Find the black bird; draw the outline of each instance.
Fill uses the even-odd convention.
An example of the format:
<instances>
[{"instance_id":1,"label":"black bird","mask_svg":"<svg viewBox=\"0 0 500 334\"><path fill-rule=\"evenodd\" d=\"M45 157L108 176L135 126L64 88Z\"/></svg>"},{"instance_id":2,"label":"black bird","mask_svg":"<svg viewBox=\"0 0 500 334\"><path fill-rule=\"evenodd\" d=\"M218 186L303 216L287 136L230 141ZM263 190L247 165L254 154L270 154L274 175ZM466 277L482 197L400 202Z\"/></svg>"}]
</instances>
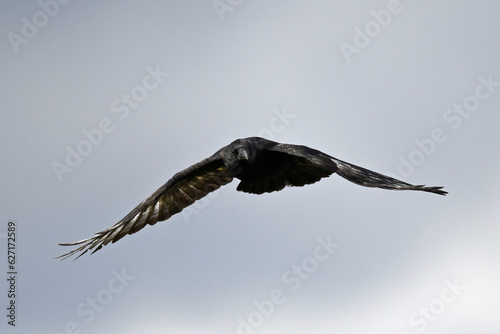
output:
<instances>
[{"instance_id":1,"label":"black bird","mask_svg":"<svg viewBox=\"0 0 500 334\"><path fill-rule=\"evenodd\" d=\"M58 257L63 259L80 252L79 257L89 250L93 253L109 243L118 241L126 235L135 233L142 229L146 224L153 225L160 221L164 221L223 185L231 182L235 177L241 180L236 190L249 193L258 194L282 190L285 186L302 186L316 182L335 173L352 182L364 186L395 190L418 190L444 195L448 194L440 187L427 187L423 185L413 185L340 160L314 149L305 146L277 143L257 136L237 140L219 150L211 156L176 174L148 198L142 202L114 226L97 233L93 237L74 242L59 244L63 246L81 245L79 247Z\"/></svg>"}]
</instances>

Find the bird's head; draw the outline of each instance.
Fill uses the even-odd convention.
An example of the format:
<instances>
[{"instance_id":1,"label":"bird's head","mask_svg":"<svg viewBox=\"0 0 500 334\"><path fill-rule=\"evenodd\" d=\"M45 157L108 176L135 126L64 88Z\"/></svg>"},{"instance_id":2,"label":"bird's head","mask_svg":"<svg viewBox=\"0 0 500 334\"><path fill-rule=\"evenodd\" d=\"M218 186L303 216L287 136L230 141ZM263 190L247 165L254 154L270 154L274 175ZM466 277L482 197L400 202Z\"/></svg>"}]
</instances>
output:
<instances>
[{"instance_id":1,"label":"bird's head","mask_svg":"<svg viewBox=\"0 0 500 334\"><path fill-rule=\"evenodd\" d=\"M254 150L250 147L238 147L240 148L236 148L233 152L233 154L239 162L245 161L250 163L254 161L255 157Z\"/></svg>"},{"instance_id":2,"label":"bird's head","mask_svg":"<svg viewBox=\"0 0 500 334\"><path fill-rule=\"evenodd\" d=\"M221 150L220 154L226 167L231 175L238 177L245 173L246 170L254 168L255 163L260 159L259 157L265 146L269 141L263 139L258 137L251 137L249 138L237 139L230 144L223 148Z\"/></svg>"},{"instance_id":3,"label":"bird's head","mask_svg":"<svg viewBox=\"0 0 500 334\"><path fill-rule=\"evenodd\" d=\"M239 175L248 166L253 164L255 160L257 154L255 149L250 146L246 145L241 145L244 143L237 143L240 145L235 145L229 149L223 151L223 155L224 163L230 173L234 176Z\"/></svg>"}]
</instances>

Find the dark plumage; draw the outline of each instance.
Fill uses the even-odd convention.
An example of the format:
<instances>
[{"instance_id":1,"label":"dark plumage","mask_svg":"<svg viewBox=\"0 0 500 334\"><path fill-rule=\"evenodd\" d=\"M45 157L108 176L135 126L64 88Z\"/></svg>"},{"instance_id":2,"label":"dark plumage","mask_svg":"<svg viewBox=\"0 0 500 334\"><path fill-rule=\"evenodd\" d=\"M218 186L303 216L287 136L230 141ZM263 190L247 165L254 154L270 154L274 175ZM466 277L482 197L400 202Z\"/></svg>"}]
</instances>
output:
<instances>
[{"instance_id":1,"label":"dark plumage","mask_svg":"<svg viewBox=\"0 0 500 334\"><path fill-rule=\"evenodd\" d=\"M303 146L278 143L257 137L251 137L237 140L219 150L211 156L176 174L148 198L142 202L121 220L113 226L98 233L93 237L75 242L60 244L64 246L80 245L79 247L58 257L66 258L80 252L78 257L90 250L97 251L110 242L114 243L125 236L139 231L147 224L152 225L169 218L221 186L231 182L234 176L241 180L237 187L238 191L257 194L282 190L286 186L301 186L314 183L335 173L350 181L363 186L395 190L418 190L444 195L448 194L440 187L426 187L422 185L413 185L340 160L314 149Z\"/></svg>"}]
</instances>

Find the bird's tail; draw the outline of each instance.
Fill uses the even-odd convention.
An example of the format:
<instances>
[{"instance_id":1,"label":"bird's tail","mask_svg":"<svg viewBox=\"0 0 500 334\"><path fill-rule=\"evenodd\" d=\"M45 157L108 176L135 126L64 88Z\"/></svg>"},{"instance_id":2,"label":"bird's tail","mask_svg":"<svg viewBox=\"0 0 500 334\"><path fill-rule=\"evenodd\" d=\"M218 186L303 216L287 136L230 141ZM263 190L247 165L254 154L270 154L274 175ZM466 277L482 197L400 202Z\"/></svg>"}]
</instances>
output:
<instances>
[{"instance_id":1,"label":"bird's tail","mask_svg":"<svg viewBox=\"0 0 500 334\"><path fill-rule=\"evenodd\" d=\"M338 169L336 173L342 177L354 183L368 187L375 187L393 190L414 190L430 192L442 195L447 195L446 191L442 190L443 187L435 186L427 187L424 185L413 185L396 179L391 177L380 174L358 166L336 159L335 159Z\"/></svg>"}]
</instances>

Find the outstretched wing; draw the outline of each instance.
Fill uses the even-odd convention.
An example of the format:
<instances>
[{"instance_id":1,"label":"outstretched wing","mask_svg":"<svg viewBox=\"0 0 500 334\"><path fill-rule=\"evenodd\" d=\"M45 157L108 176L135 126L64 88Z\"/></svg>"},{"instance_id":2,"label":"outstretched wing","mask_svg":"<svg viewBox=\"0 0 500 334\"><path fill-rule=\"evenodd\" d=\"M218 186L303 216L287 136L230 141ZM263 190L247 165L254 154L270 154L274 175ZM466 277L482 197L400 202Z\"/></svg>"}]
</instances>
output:
<instances>
[{"instance_id":1,"label":"outstretched wing","mask_svg":"<svg viewBox=\"0 0 500 334\"><path fill-rule=\"evenodd\" d=\"M392 190L413 190L424 191L434 193L441 195L445 195L449 192L442 190L442 186L432 186L428 187L424 185L413 185L391 177L383 175L361 167L336 159L332 158L339 168L337 174L346 179L354 183L367 187L375 187Z\"/></svg>"},{"instance_id":2,"label":"outstretched wing","mask_svg":"<svg viewBox=\"0 0 500 334\"><path fill-rule=\"evenodd\" d=\"M135 233L142 229L146 224L153 225L160 221L164 221L193 203L197 200L202 198L211 192L232 181L233 177L228 173L222 159L219 155L219 151L210 157L176 174L168 181L148 198L142 202L121 220L113 226L98 233L93 237L74 242L59 244L63 246L69 246L82 245L77 248L69 252L58 257L64 259L80 252L77 258L83 255L90 249L93 253L109 243L118 241L126 235Z\"/></svg>"},{"instance_id":3,"label":"outstretched wing","mask_svg":"<svg viewBox=\"0 0 500 334\"><path fill-rule=\"evenodd\" d=\"M306 181L314 181L314 175L317 181L322 177L335 173L348 180L359 185L394 190L414 190L430 192L442 195L448 194L440 187L427 187L423 185L414 185L392 178L335 158L324 153L304 146L284 144L277 144L267 149L272 151L279 152L295 157L294 161L298 161L298 163L292 166L288 172L289 177L288 182L292 185L301 185L311 183Z\"/></svg>"}]
</instances>

